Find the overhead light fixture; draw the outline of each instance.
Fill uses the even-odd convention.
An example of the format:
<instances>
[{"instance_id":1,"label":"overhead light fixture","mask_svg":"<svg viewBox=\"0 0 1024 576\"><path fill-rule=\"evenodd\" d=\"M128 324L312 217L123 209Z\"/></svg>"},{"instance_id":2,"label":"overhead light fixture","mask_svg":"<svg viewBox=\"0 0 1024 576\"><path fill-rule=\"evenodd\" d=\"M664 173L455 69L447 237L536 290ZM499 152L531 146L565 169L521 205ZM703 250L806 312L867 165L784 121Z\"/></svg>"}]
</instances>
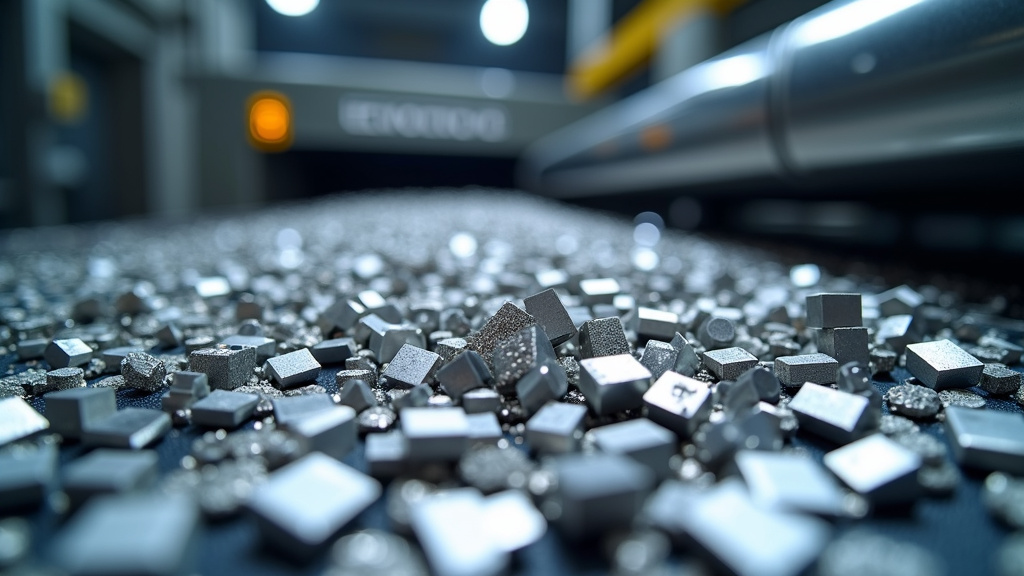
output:
<instances>
[{"instance_id":1,"label":"overhead light fixture","mask_svg":"<svg viewBox=\"0 0 1024 576\"><path fill-rule=\"evenodd\" d=\"M293 132L291 106L287 97L281 93L270 91L261 91L251 95L247 103L249 143L256 149L265 152L278 152L286 150L290 147L293 141Z\"/></svg>"},{"instance_id":2,"label":"overhead light fixture","mask_svg":"<svg viewBox=\"0 0 1024 576\"><path fill-rule=\"evenodd\" d=\"M315 9L319 5L319 0L266 0L267 4L274 10L280 14L294 17L306 15Z\"/></svg>"},{"instance_id":3,"label":"overhead light fixture","mask_svg":"<svg viewBox=\"0 0 1024 576\"><path fill-rule=\"evenodd\" d=\"M480 27L487 40L496 45L505 46L513 44L520 40L526 32L529 21L529 10L525 0L487 0L482 7L480 14Z\"/></svg>"}]
</instances>

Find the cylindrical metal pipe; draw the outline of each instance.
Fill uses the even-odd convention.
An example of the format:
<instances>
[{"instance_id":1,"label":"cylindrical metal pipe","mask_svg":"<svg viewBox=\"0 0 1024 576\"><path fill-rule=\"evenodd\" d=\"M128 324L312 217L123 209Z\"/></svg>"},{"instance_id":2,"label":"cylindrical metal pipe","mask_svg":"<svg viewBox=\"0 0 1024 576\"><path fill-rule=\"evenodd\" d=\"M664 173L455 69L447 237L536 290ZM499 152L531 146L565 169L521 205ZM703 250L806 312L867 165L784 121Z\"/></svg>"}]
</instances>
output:
<instances>
[{"instance_id":1,"label":"cylindrical metal pipe","mask_svg":"<svg viewBox=\"0 0 1024 576\"><path fill-rule=\"evenodd\" d=\"M758 38L741 45L538 141L522 157L521 176L524 187L563 197L695 185L766 176L802 178L818 171L1024 147L1024 3L1017 0L837 0Z\"/></svg>"}]
</instances>

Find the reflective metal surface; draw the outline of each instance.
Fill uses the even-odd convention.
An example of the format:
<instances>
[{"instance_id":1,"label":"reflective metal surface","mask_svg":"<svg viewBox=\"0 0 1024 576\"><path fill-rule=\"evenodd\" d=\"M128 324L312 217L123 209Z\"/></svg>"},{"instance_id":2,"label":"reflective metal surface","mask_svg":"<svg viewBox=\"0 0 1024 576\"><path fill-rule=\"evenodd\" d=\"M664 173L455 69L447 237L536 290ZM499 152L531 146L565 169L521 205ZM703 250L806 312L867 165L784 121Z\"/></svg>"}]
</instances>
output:
<instances>
[{"instance_id":1,"label":"reflective metal surface","mask_svg":"<svg viewBox=\"0 0 1024 576\"><path fill-rule=\"evenodd\" d=\"M772 32L718 56L540 140L524 154L521 175L525 187L564 197L737 180L754 177L801 177L820 170L1024 147L1024 3L1013 0L837 0Z\"/></svg>"}]
</instances>

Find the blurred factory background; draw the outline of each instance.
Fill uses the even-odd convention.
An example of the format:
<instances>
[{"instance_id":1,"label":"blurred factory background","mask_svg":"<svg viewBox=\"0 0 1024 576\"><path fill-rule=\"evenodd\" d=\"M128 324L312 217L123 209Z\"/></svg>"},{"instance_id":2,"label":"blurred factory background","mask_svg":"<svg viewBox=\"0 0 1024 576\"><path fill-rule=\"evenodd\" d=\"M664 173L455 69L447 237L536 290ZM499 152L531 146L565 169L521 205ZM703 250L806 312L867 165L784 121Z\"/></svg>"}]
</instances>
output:
<instances>
[{"instance_id":1,"label":"blurred factory background","mask_svg":"<svg viewBox=\"0 0 1024 576\"><path fill-rule=\"evenodd\" d=\"M151 215L174 218L222 212L347 190L389 187L473 186L514 187L626 213L657 211L670 226L729 234L767 236L864 250L907 251L987 263L991 257L1024 259L1024 212L1014 200L1024 188L1024 3L996 0L684 0L8 0L0 6L0 226L8 228Z\"/></svg>"}]
</instances>

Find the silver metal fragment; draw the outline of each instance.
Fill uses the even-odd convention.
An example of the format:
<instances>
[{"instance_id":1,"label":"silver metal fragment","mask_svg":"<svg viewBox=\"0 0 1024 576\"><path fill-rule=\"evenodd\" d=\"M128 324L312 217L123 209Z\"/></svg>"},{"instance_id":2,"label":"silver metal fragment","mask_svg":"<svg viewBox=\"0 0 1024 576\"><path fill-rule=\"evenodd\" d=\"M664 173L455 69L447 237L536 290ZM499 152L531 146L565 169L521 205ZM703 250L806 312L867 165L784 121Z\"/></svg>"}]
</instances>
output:
<instances>
[{"instance_id":1,"label":"silver metal fragment","mask_svg":"<svg viewBox=\"0 0 1024 576\"><path fill-rule=\"evenodd\" d=\"M80 439L84 429L110 416L117 411L115 394L113 388L75 388L47 395L45 399L45 411L51 422L51 429L55 432L70 440Z\"/></svg>"},{"instance_id":2,"label":"silver metal fragment","mask_svg":"<svg viewBox=\"0 0 1024 576\"><path fill-rule=\"evenodd\" d=\"M824 456L824 464L841 480L849 487L872 502L878 504L891 504L909 502L916 498L919 492L917 474L923 463L919 455L881 434L874 434L830 452Z\"/></svg>"},{"instance_id":3,"label":"silver metal fragment","mask_svg":"<svg viewBox=\"0 0 1024 576\"><path fill-rule=\"evenodd\" d=\"M192 422L196 425L203 427L232 429L237 427L252 417L254 411L259 401L259 396L235 391L214 390L211 394L196 402L191 407Z\"/></svg>"},{"instance_id":4,"label":"silver metal fragment","mask_svg":"<svg viewBox=\"0 0 1024 576\"><path fill-rule=\"evenodd\" d=\"M561 453L571 452L576 450L583 436L583 425L587 410L585 406L555 402L548 402L532 417L526 422L525 429L526 440L531 450L544 454Z\"/></svg>"},{"instance_id":5,"label":"silver metal fragment","mask_svg":"<svg viewBox=\"0 0 1024 576\"><path fill-rule=\"evenodd\" d=\"M629 354L587 358L581 361L581 374L579 386L591 408L598 414L609 414L623 410L638 408L643 405L643 395L650 386L651 373Z\"/></svg>"},{"instance_id":6,"label":"silver metal fragment","mask_svg":"<svg viewBox=\"0 0 1024 576\"><path fill-rule=\"evenodd\" d=\"M757 358L744 349L737 347L732 347L706 351L703 356L704 365L720 380L737 380L743 373L757 365Z\"/></svg>"},{"instance_id":7,"label":"silver metal fragment","mask_svg":"<svg viewBox=\"0 0 1024 576\"><path fill-rule=\"evenodd\" d=\"M942 408L941 400L935 391L925 387L911 384L902 384L890 388L885 395L885 399L888 403L891 410L907 417L918 419L927 419L935 417Z\"/></svg>"},{"instance_id":8,"label":"silver metal fragment","mask_svg":"<svg viewBox=\"0 0 1024 576\"><path fill-rule=\"evenodd\" d=\"M945 429L950 440L955 458L960 465L979 469L1004 471L1016 474L1024 474L1024 418L1019 413L999 412L991 410L977 410L955 406L951 406L946 409Z\"/></svg>"},{"instance_id":9,"label":"silver metal fragment","mask_svg":"<svg viewBox=\"0 0 1024 576\"><path fill-rule=\"evenodd\" d=\"M847 444L877 429L880 418L879 407L872 407L868 399L859 395L836 390L809 382L803 385L788 406L796 415L800 423L800 427L839 444Z\"/></svg>"},{"instance_id":10,"label":"silver metal fragment","mask_svg":"<svg viewBox=\"0 0 1024 576\"><path fill-rule=\"evenodd\" d=\"M783 385L789 387L800 387L806 382L811 382L817 384L830 384L836 382L839 367L839 363L833 358L825 354L818 353L780 357L775 359L775 374Z\"/></svg>"},{"instance_id":11,"label":"silver metal fragment","mask_svg":"<svg viewBox=\"0 0 1024 576\"><path fill-rule=\"evenodd\" d=\"M966 388L978 384L985 365L948 339L907 345L906 351L907 369L925 385L936 390L951 388Z\"/></svg>"}]
</instances>

